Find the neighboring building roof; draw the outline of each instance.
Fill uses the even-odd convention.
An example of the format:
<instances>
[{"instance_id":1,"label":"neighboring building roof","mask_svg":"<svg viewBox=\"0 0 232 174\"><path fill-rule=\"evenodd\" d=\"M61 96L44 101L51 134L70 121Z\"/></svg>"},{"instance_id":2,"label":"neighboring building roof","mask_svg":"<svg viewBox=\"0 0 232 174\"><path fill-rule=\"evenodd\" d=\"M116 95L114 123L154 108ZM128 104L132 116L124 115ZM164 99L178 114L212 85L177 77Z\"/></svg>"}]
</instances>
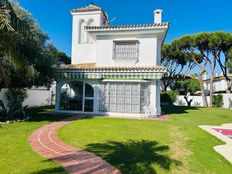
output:
<instances>
[{"instance_id":1,"label":"neighboring building roof","mask_svg":"<svg viewBox=\"0 0 232 174\"><path fill-rule=\"evenodd\" d=\"M225 80L226 78L222 75L218 75L220 76L216 76L214 80L215 81ZM231 81L232 79L232 74L228 74L228 77ZM212 79L208 78L203 80L205 81L206 82L207 82L211 80Z\"/></svg>"},{"instance_id":2,"label":"neighboring building roof","mask_svg":"<svg viewBox=\"0 0 232 174\"><path fill-rule=\"evenodd\" d=\"M111 25L103 26L87 26L84 28L88 31L94 31L111 30L132 29L146 29L163 28L168 28L169 24L170 23L157 23L153 24L140 24L130 25L126 25L110 26Z\"/></svg>"},{"instance_id":3,"label":"neighboring building roof","mask_svg":"<svg viewBox=\"0 0 232 174\"><path fill-rule=\"evenodd\" d=\"M162 66L105 66L97 67L95 63L88 63L84 64L74 64L66 65L57 69L62 70L98 70L102 71L107 70L112 70L116 71L120 70L127 71L162 71L162 72L166 71L166 68Z\"/></svg>"}]
</instances>

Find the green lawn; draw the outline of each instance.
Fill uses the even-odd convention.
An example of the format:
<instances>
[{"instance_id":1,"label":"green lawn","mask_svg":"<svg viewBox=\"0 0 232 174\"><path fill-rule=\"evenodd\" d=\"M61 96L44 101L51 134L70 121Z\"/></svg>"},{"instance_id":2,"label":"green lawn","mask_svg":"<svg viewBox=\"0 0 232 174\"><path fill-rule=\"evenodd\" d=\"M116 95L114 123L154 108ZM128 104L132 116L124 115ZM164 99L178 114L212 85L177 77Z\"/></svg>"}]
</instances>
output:
<instances>
[{"instance_id":1,"label":"green lawn","mask_svg":"<svg viewBox=\"0 0 232 174\"><path fill-rule=\"evenodd\" d=\"M35 114L40 111L47 111L50 109L42 108L37 108L35 109L30 109L28 112L29 115L33 116L33 119L31 121L18 123L6 124L0 124L0 173L3 174L49 174L53 174L57 173L62 174L66 173L64 169L59 165L53 162L42 157L32 150L28 142L28 137L32 132L34 130L50 122L57 120L63 119L63 116L48 116L45 115L43 116Z\"/></svg>"},{"instance_id":2,"label":"green lawn","mask_svg":"<svg viewBox=\"0 0 232 174\"><path fill-rule=\"evenodd\" d=\"M126 174L132 174L175 173L182 173L219 174L231 174L232 168L231 164L213 150L213 145L224 144L214 137L200 129L198 125L208 124L215 125L232 122L232 111L223 109L205 108L196 108L189 109L185 107L162 108L170 115L172 120L169 122L161 121L139 120L100 118L93 118L77 121L60 129L59 136L66 142L73 145L95 153L103 158Z\"/></svg>"},{"instance_id":3,"label":"green lawn","mask_svg":"<svg viewBox=\"0 0 232 174\"><path fill-rule=\"evenodd\" d=\"M162 121L140 120L119 119L99 118L92 118L78 121L66 126L59 131L60 137L65 141L75 146L83 148L93 152L102 157L118 168L124 173L142 174L163 173L185 173L183 174L194 173L208 174L218 173L222 174L231 173L232 169L232 165L230 164L214 151L212 147L223 143L196 126L203 124L219 125L225 123L232 122L232 111L221 109L208 109L202 108L190 109L183 107L176 107L174 108L162 108L170 114L172 121L168 122ZM36 129L53 121L59 120L68 117L64 116L38 115L37 112L52 110L45 108L29 109L28 114L34 117L31 121L11 124L0 124L0 156L1 154L0 171L1 174L10 174L14 173L27 174L45 174L66 173L64 169L59 165L42 157L32 150L28 143L28 136Z\"/></svg>"}]
</instances>

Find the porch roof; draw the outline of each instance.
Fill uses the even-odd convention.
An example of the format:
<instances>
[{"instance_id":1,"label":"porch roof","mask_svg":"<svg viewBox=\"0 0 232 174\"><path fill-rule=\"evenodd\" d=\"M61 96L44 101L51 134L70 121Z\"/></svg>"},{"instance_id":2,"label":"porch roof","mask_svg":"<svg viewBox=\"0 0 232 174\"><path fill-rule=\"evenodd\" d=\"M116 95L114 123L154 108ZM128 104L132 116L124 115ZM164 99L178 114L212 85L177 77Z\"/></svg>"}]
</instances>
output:
<instances>
[{"instance_id":1,"label":"porch roof","mask_svg":"<svg viewBox=\"0 0 232 174\"><path fill-rule=\"evenodd\" d=\"M168 22L164 22L164 23L146 24L140 24L124 25L114 25L116 26L111 25L95 26L85 26L85 30L88 31L107 31L124 30L139 29L139 30L143 29L141 30L148 29L164 29L162 28L167 29L169 27L169 23Z\"/></svg>"},{"instance_id":2,"label":"porch roof","mask_svg":"<svg viewBox=\"0 0 232 174\"><path fill-rule=\"evenodd\" d=\"M58 68L58 70L84 70L101 71L149 71L162 72L166 72L166 67L160 66L96 66L96 64L94 63L88 63L84 64L74 64L66 65L62 67Z\"/></svg>"},{"instance_id":3,"label":"porch roof","mask_svg":"<svg viewBox=\"0 0 232 174\"><path fill-rule=\"evenodd\" d=\"M88 64L68 65L64 66L56 70L56 79L96 79L100 80L105 79L134 79L138 80L139 79L152 80L156 80L161 79L163 75L166 71L166 68L161 66L142 66L122 67L118 66L110 67L111 66L105 67L96 67L96 64L91 63L93 64Z\"/></svg>"}]
</instances>

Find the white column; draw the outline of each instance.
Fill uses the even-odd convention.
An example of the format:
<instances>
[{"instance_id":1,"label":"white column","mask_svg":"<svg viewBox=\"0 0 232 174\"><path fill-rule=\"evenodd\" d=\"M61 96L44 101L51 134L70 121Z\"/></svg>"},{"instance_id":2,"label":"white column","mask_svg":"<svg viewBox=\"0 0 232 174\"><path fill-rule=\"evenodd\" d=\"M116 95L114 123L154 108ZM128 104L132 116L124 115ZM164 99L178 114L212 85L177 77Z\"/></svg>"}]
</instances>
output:
<instances>
[{"instance_id":1,"label":"white column","mask_svg":"<svg viewBox=\"0 0 232 174\"><path fill-rule=\"evenodd\" d=\"M99 92L100 84L95 83L97 84L93 86L94 90L94 105L93 112L95 113L99 112L99 97L100 99Z\"/></svg>"},{"instance_id":2,"label":"white column","mask_svg":"<svg viewBox=\"0 0 232 174\"><path fill-rule=\"evenodd\" d=\"M152 81L151 84L150 93L151 91L150 96L150 106L155 113L155 115L161 115L160 99L160 80L154 80L156 81Z\"/></svg>"},{"instance_id":3,"label":"white column","mask_svg":"<svg viewBox=\"0 0 232 174\"><path fill-rule=\"evenodd\" d=\"M161 65L161 53L162 41L162 37L158 36L155 38L156 55L154 56L156 56L155 59L155 65Z\"/></svg>"},{"instance_id":4,"label":"white column","mask_svg":"<svg viewBox=\"0 0 232 174\"><path fill-rule=\"evenodd\" d=\"M60 109L60 105L61 91L61 87L62 83L61 82L57 82L56 85L56 92L55 107L55 111L59 111L60 110L59 107Z\"/></svg>"}]
</instances>

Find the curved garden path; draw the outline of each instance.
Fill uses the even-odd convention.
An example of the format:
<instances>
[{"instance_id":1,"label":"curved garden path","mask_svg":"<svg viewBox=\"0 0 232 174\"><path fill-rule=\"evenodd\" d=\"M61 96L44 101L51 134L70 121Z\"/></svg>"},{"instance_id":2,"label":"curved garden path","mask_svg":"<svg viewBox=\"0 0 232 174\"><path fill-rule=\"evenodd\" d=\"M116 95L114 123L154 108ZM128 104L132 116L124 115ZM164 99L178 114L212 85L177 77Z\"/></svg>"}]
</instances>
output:
<instances>
[{"instance_id":1,"label":"curved garden path","mask_svg":"<svg viewBox=\"0 0 232 174\"><path fill-rule=\"evenodd\" d=\"M40 128L33 132L29 138L29 142L32 148L38 153L45 157L53 160L59 163L71 174L120 174L119 170L112 166L108 163L99 157L98 157L92 153L73 147L64 143L58 138L57 134L57 130L63 126L72 122L80 118L81 117L74 117L63 121L55 122L44 126Z\"/></svg>"}]
</instances>

